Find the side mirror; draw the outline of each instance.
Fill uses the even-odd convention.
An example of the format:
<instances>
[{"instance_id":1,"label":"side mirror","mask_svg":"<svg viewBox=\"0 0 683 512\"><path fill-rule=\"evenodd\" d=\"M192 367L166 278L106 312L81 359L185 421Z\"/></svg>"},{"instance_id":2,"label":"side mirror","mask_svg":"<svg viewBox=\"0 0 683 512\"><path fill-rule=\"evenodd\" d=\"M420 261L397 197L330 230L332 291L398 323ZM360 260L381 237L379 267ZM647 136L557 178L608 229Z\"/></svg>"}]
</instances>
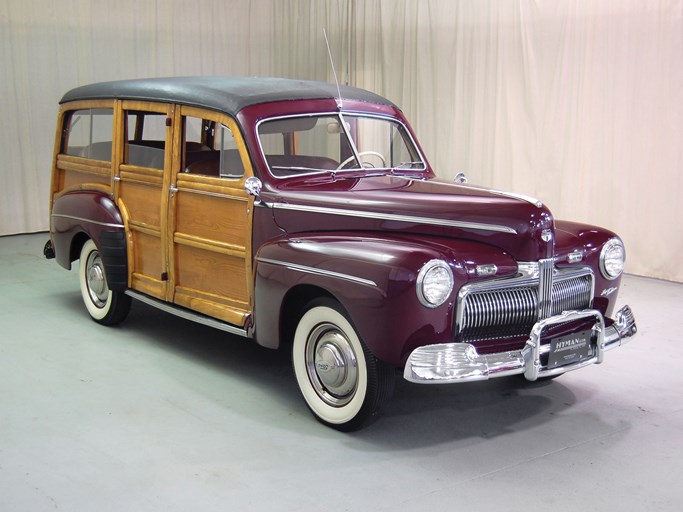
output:
<instances>
[{"instance_id":1,"label":"side mirror","mask_svg":"<svg viewBox=\"0 0 683 512\"><path fill-rule=\"evenodd\" d=\"M244 187L247 193L252 196L259 198L261 191L262 187L262 183L260 179L252 176L245 180Z\"/></svg>"},{"instance_id":2,"label":"side mirror","mask_svg":"<svg viewBox=\"0 0 683 512\"><path fill-rule=\"evenodd\" d=\"M460 172L455 176L454 180L456 184L467 184L468 181L467 177L464 172Z\"/></svg>"}]
</instances>

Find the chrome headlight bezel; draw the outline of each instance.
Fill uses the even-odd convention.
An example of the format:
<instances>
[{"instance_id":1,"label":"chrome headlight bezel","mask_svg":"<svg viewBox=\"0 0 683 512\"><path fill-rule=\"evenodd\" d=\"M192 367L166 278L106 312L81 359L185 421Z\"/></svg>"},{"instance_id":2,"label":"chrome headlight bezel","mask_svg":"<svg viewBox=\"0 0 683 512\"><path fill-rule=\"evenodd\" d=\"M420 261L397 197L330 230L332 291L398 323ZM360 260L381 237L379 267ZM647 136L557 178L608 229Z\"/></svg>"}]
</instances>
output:
<instances>
[{"instance_id":1,"label":"chrome headlight bezel","mask_svg":"<svg viewBox=\"0 0 683 512\"><path fill-rule=\"evenodd\" d=\"M612 238L606 242L601 250L599 262L602 275L609 280L615 280L623 273L626 257L625 249L622 241L617 238Z\"/></svg>"},{"instance_id":2,"label":"chrome headlight bezel","mask_svg":"<svg viewBox=\"0 0 683 512\"><path fill-rule=\"evenodd\" d=\"M427 262L421 269L418 274L416 285L416 291L418 299L423 306L430 308L436 308L444 304L450 297L454 287L454 278L452 270L446 261L435 259Z\"/></svg>"}]
</instances>

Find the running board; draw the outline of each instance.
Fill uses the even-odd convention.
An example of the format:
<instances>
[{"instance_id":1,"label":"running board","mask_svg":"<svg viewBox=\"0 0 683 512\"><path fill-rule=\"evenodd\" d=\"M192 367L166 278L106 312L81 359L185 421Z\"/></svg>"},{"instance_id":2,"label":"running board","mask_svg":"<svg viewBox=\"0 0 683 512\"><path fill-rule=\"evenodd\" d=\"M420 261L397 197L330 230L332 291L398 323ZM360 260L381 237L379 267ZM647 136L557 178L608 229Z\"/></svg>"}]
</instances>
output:
<instances>
[{"instance_id":1,"label":"running board","mask_svg":"<svg viewBox=\"0 0 683 512\"><path fill-rule=\"evenodd\" d=\"M185 319L223 331L244 337L249 337L246 330L240 328L205 315L200 314L184 308L159 300L129 289L125 293L133 298L163 311Z\"/></svg>"}]
</instances>

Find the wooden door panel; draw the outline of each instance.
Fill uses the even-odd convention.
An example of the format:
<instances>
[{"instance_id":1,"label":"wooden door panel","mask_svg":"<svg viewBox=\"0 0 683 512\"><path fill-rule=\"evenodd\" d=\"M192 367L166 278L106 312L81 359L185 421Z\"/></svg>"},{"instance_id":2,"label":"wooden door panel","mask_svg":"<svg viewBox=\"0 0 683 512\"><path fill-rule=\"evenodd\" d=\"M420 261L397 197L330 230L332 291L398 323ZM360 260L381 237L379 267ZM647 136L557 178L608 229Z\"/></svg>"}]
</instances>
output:
<instances>
[{"instance_id":1,"label":"wooden door panel","mask_svg":"<svg viewBox=\"0 0 683 512\"><path fill-rule=\"evenodd\" d=\"M201 238L223 242L244 250L245 246L245 234L247 218L248 198L244 197L231 196L226 194L209 195L180 179L178 183L177 207L183 214L176 217L176 232L190 234Z\"/></svg>"},{"instance_id":2,"label":"wooden door panel","mask_svg":"<svg viewBox=\"0 0 683 512\"><path fill-rule=\"evenodd\" d=\"M132 274L131 287L134 289L147 294L162 298L165 292L166 283L161 278L163 271L161 259L155 256L159 254L162 250L161 238L158 233L150 233L140 229L136 225L131 225L129 231L134 251L131 258L135 270Z\"/></svg>"},{"instance_id":3,"label":"wooden door panel","mask_svg":"<svg viewBox=\"0 0 683 512\"><path fill-rule=\"evenodd\" d=\"M198 183L189 184L179 179L178 190L175 196L176 212L176 229L173 235L174 249L174 266L175 302L237 325L242 325L249 306L247 286L245 238L249 203L246 197L240 198L224 194L208 195L197 189Z\"/></svg>"},{"instance_id":4,"label":"wooden door panel","mask_svg":"<svg viewBox=\"0 0 683 512\"><path fill-rule=\"evenodd\" d=\"M129 238L128 240L130 283L131 288L146 294L165 300L169 294L168 273L167 221L168 189L172 164L173 131L169 122L164 122L173 117L173 105L133 101L121 101L122 112L118 119L119 142L116 148L118 168L115 186L119 205L123 214ZM158 141L158 146L165 148L143 146L150 141L133 140L133 127L128 124L134 118L148 115L158 121L161 126L159 136L164 139ZM153 152L162 158L144 160L135 156L141 151ZM132 113L128 121L125 114L128 110ZM163 169L154 168L163 161Z\"/></svg>"},{"instance_id":5,"label":"wooden door panel","mask_svg":"<svg viewBox=\"0 0 683 512\"><path fill-rule=\"evenodd\" d=\"M120 204L124 206L127 216L126 222L130 238L129 249L131 253L132 272L131 277L131 287L136 290L160 298L165 298L167 283L161 278L165 270L163 262L161 203L163 172L159 170L145 169L141 172L132 171L130 166L121 166L121 180L119 186Z\"/></svg>"},{"instance_id":6,"label":"wooden door panel","mask_svg":"<svg viewBox=\"0 0 683 512\"><path fill-rule=\"evenodd\" d=\"M132 181L127 178L123 178L119 186L120 196L125 204L130 216L136 223L140 223L156 229L159 231L161 226L161 220L160 199L162 192L162 185L160 180L159 183L151 182Z\"/></svg>"},{"instance_id":7,"label":"wooden door panel","mask_svg":"<svg viewBox=\"0 0 683 512\"><path fill-rule=\"evenodd\" d=\"M251 175L250 163L245 166L245 175L240 178L228 178L180 171L188 168L181 150L175 154L174 174L176 191L170 200L169 215L169 234L174 248L171 252L173 297L175 303L243 328L251 310L250 296L252 287L251 280L250 246L251 236L251 213L253 198L249 197L244 188L244 179ZM233 121L219 114L181 106L181 112L174 124L182 130L184 115L212 121L230 127L233 133L239 133ZM243 148L242 160L249 161ZM209 153L216 150L210 148Z\"/></svg>"},{"instance_id":8,"label":"wooden door panel","mask_svg":"<svg viewBox=\"0 0 683 512\"><path fill-rule=\"evenodd\" d=\"M246 276L243 257L230 256L216 250L185 245L181 236L176 241L176 253L177 271L175 277L175 302L179 304L237 325L242 325L249 305L248 298L245 288Z\"/></svg>"}]
</instances>

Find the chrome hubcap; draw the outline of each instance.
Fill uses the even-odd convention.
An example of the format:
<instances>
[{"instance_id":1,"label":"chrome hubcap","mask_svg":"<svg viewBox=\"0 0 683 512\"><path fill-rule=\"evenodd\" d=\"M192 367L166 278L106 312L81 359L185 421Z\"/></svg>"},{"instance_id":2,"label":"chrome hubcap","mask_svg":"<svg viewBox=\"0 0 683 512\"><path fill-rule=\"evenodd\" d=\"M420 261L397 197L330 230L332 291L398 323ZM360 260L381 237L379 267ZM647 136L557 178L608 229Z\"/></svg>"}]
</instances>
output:
<instances>
[{"instance_id":1,"label":"chrome hubcap","mask_svg":"<svg viewBox=\"0 0 683 512\"><path fill-rule=\"evenodd\" d=\"M97 252L93 252L89 254L86 269L86 278L89 295L91 300L97 307L101 308L105 306L108 298L109 291L105 275L101 258Z\"/></svg>"},{"instance_id":2,"label":"chrome hubcap","mask_svg":"<svg viewBox=\"0 0 683 512\"><path fill-rule=\"evenodd\" d=\"M358 368L356 356L351 344L343 332L336 325L324 323L318 326L311 332L307 340L306 355L309 378L316 392L327 404L337 407L345 406L353 397L357 388L358 376Z\"/></svg>"}]
</instances>

